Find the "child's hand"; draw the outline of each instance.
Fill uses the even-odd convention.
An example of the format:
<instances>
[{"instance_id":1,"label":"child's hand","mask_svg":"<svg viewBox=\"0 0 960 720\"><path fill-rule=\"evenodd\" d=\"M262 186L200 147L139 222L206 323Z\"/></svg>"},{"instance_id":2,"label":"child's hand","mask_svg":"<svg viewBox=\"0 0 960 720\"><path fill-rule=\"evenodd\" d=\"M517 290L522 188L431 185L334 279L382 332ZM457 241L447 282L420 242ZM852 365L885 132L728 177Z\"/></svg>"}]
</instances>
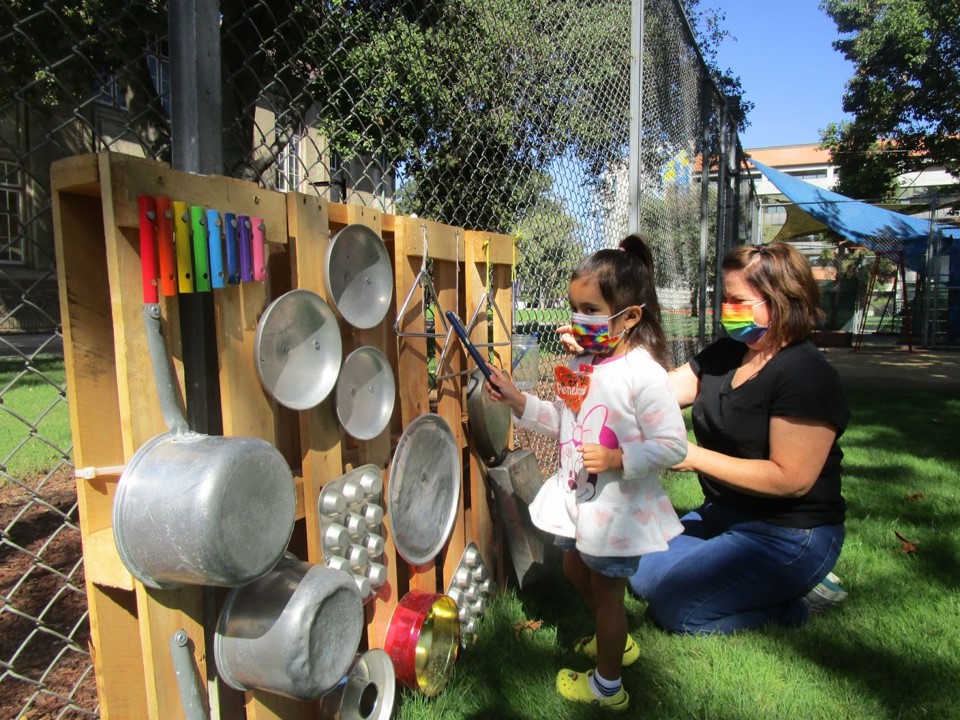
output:
<instances>
[{"instance_id":1,"label":"child's hand","mask_svg":"<svg viewBox=\"0 0 960 720\"><path fill-rule=\"evenodd\" d=\"M516 417L521 417L525 408L526 398L523 394L514 384L507 373L488 362L487 366L491 374L490 379L484 383L491 400L508 404ZM494 389L494 385L500 390Z\"/></svg>"},{"instance_id":2,"label":"child's hand","mask_svg":"<svg viewBox=\"0 0 960 720\"><path fill-rule=\"evenodd\" d=\"M572 354L580 354L584 352L584 349L576 342L572 333L572 327L569 325L562 325L557 328L556 331L560 336L561 343L565 350Z\"/></svg>"},{"instance_id":3,"label":"child's hand","mask_svg":"<svg viewBox=\"0 0 960 720\"><path fill-rule=\"evenodd\" d=\"M621 448L608 448L602 445L593 443L585 443L580 446L583 462L583 466L590 474L596 474L613 469L621 469L623 465L623 454Z\"/></svg>"}]
</instances>

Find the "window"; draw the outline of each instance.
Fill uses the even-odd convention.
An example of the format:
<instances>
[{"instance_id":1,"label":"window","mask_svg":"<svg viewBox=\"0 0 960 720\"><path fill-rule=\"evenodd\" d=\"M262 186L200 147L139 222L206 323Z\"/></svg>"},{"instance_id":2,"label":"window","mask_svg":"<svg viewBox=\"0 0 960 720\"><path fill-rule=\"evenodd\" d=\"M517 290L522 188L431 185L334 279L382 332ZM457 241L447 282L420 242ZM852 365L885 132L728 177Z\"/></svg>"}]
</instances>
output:
<instances>
[{"instance_id":1,"label":"window","mask_svg":"<svg viewBox=\"0 0 960 720\"><path fill-rule=\"evenodd\" d=\"M170 85L171 77L167 45L165 42L157 42L146 51L145 57L154 90L160 98L164 113L167 118L171 117L171 89ZM101 103L120 110L127 110L126 87L119 82L115 73L102 79L96 100Z\"/></svg>"},{"instance_id":2,"label":"window","mask_svg":"<svg viewBox=\"0 0 960 720\"><path fill-rule=\"evenodd\" d=\"M21 221L24 198L24 191L21 180L21 174L13 163L0 161L0 263L14 263L21 264L25 262L25 241Z\"/></svg>"},{"instance_id":3,"label":"window","mask_svg":"<svg viewBox=\"0 0 960 720\"><path fill-rule=\"evenodd\" d=\"M296 191L300 189L300 185L303 179L302 174L302 163L300 159L300 150L301 138L300 134L294 134L280 153L277 162L277 177L276 188L281 191Z\"/></svg>"},{"instance_id":4,"label":"window","mask_svg":"<svg viewBox=\"0 0 960 720\"><path fill-rule=\"evenodd\" d=\"M828 176L826 167L821 169L797 170L785 171L788 175L806 180L817 179L826 179Z\"/></svg>"}]
</instances>

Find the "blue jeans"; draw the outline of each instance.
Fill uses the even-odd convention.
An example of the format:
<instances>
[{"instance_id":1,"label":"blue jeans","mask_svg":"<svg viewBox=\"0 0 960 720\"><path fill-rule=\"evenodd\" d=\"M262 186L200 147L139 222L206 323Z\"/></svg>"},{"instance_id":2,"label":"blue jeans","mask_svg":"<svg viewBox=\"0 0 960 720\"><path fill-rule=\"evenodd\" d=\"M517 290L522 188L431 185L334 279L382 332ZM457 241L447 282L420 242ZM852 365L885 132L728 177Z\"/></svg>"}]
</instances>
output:
<instances>
[{"instance_id":1,"label":"blue jeans","mask_svg":"<svg viewBox=\"0 0 960 720\"><path fill-rule=\"evenodd\" d=\"M649 601L648 611L654 621L665 630L681 634L726 633L768 625L801 626L809 617L801 598L833 569L845 540L843 524L803 529L788 528L744 517L729 509L707 503L682 518L685 532L671 540L668 551L644 555L629 585L635 594Z\"/></svg>"}]
</instances>

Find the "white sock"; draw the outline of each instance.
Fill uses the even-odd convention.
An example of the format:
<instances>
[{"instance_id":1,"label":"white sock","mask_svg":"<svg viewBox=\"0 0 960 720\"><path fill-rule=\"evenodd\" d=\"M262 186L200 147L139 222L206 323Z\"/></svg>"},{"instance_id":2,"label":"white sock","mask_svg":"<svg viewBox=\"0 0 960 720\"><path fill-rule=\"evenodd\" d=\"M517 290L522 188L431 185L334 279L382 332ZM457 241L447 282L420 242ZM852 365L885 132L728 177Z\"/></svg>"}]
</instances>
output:
<instances>
[{"instance_id":1,"label":"white sock","mask_svg":"<svg viewBox=\"0 0 960 720\"><path fill-rule=\"evenodd\" d=\"M602 677L596 669L589 679L589 684L591 689L598 698L611 697L621 690L622 684L621 677L613 680L609 680Z\"/></svg>"}]
</instances>

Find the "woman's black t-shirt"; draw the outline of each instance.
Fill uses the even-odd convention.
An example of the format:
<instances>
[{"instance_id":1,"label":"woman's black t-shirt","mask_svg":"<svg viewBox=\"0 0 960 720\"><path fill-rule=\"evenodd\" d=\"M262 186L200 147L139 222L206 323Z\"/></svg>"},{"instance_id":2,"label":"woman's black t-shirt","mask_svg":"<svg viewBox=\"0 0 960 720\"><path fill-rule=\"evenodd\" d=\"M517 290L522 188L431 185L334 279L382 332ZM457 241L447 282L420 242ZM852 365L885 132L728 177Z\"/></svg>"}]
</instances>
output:
<instances>
[{"instance_id":1,"label":"woman's black t-shirt","mask_svg":"<svg viewBox=\"0 0 960 720\"><path fill-rule=\"evenodd\" d=\"M734 389L732 379L747 350L747 345L725 337L711 345L691 360L690 365L701 382L692 411L693 428L698 442L702 447L737 458L769 459L769 423L771 417L806 417L825 421L836 427L838 439L846 427L850 413L838 375L811 341L806 340L784 347L753 377ZM841 492L841 463L843 454L835 440L818 479L806 495L796 498L765 497L742 493L700 472L700 482L707 500L739 509L759 519L786 527L807 528L844 522L845 504Z\"/></svg>"}]
</instances>

